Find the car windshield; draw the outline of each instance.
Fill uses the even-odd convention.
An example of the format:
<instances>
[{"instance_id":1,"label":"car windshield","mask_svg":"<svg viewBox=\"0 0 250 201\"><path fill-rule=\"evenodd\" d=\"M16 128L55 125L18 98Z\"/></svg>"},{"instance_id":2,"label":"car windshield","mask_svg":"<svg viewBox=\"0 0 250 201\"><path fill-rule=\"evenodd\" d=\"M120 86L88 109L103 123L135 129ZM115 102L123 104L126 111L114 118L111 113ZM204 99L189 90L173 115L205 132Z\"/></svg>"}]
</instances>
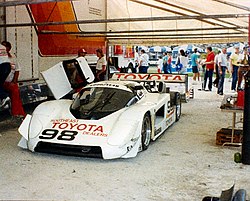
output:
<instances>
[{"instance_id":1,"label":"car windshield","mask_svg":"<svg viewBox=\"0 0 250 201\"><path fill-rule=\"evenodd\" d=\"M73 102L71 106L71 112L76 118L81 119L99 119L104 117L108 115L125 107L126 105L135 95L131 92L119 89L114 88L94 87L92 88L85 88L81 91L79 93L76 98Z\"/></svg>"}]
</instances>

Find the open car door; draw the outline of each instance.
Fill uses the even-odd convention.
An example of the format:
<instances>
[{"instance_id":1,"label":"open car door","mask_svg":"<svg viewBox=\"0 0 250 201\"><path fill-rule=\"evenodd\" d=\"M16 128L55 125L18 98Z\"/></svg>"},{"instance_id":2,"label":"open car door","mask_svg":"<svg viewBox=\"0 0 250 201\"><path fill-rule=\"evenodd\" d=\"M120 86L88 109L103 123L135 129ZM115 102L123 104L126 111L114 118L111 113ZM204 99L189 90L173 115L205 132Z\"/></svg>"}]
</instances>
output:
<instances>
[{"instance_id":1,"label":"open car door","mask_svg":"<svg viewBox=\"0 0 250 201\"><path fill-rule=\"evenodd\" d=\"M74 88L86 86L89 83L93 82L95 78L93 73L90 68L85 58L84 57L80 57L78 58L64 61L59 63L45 71L41 72L42 75L44 79L51 91L55 99L60 99L74 89Z\"/></svg>"}]
</instances>

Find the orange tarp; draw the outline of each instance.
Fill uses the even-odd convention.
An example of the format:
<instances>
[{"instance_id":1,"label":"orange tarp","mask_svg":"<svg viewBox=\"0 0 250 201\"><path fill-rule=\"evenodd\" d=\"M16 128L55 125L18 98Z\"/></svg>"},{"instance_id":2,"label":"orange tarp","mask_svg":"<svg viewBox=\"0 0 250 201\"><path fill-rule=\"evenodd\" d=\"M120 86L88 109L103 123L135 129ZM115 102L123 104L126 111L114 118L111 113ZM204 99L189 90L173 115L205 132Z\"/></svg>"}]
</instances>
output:
<instances>
[{"instance_id":1,"label":"orange tarp","mask_svg":"<svg viewBox=\"0 0 250 201\"><path fill-rule=\"evenodd\" d=\"M100 38L92 37L81 37L81 35L69 35L65 34L61 35L55 34L54 35L50 34L41 34L41 31L45 30L47 31L70 32L68 31L75 32L80 32L77 24L70 24L70 25L38 26L38 38L39 50L42 56L50 56L54 55L58 56L67 55L77 54L77 50L80 48L86 49L88 53L95 53L96 48L101 48L105 49L105 38L101 37ZM64 2L62 3L50 3L36 4L30 5L31 10L35 23L49 22L74 21L76 20L74 10L70 2Z\"/></svg>"}]
</instances>

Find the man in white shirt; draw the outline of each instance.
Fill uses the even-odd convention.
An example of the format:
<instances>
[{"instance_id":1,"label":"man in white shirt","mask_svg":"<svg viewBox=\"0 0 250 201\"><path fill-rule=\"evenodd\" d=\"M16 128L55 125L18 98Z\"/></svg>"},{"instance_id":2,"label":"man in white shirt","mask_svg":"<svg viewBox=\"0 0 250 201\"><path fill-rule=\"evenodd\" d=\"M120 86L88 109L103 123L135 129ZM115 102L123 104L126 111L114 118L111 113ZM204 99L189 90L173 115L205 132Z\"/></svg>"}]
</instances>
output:
<instances>
[{"instance_id":1,"label":"man in white shirt","mask_svg":"<svg viewBox=\"0 0 250 201\"><path fill-rule=\"evenodd\" d=\"M140 60L139 65L139 73L147 73L147 70L149 66L148 67L149 60L149 56L146 54L144 49L142 49L141 52Z\"/></svg>"},{"instance_id":2,"label":"man in white shirt","mask_svg":"<svg viewBox=\"0 0 250 201\"><path fill-rule=\"evenodd\" d=\"M226 48L223 48L221 53L218 56L218 72L219 76L218 89L217 93L220 95L223 95L223 91L224 83L225 74L227 67L227 52Z\"/></svg>"},{"instance_id":3,"label":"man in white shirt","mask_svg":"<svg viewBox=\"0 0 250 201\"><path fill-rule=\"evenodd\" d=\"M99 82L100 81L105 79L106 69L107 62L104 54L102 50L103 49L97 49L96 52L98 59L96 66L96 78Z\"/></svg>"},{"instance_id":4,"label":"man in white shirt","mask_svg":"<svg viewBox=\"0 0 250 201\"><path fill-rule=\"evenodd\" d=\"M22 101L20 97L20 93L18 84L18 80L20 68L20 66L19 66L15 56L10 53L11 48L11 44L9 42L5 41L4 41L3 45L5 45L11 64L11 71L10 73L6 79L4 84L3 85L4 89L8 91L10 95L11 101L11 113L14 118L21 119L25 117L26 115L26 114L23 108Z\"/></svg>"},{"instance_id":5,"label":"man in white shirt","mask_svg":"<svg viewBox=\"0 0 250 201\"><path fill-rule=\"evenodd\" d=\"M220 76L219 77L219 72L218 67L219 69L218 59L221 52L220 49L216 55L215 54L214 64L214 68L216 73L216 77L214 81L213 80L213 85L216 87L218 87L219 80Z\"/></svg>"}]
</instances>

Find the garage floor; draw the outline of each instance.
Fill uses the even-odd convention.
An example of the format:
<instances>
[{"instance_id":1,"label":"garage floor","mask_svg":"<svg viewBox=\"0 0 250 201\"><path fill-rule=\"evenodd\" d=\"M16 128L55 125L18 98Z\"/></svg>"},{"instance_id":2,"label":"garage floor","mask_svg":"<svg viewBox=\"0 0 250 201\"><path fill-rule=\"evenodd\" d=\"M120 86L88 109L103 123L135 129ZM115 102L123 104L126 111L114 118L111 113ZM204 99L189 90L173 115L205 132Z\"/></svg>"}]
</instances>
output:
<instances>
[{"instance_id":1,"label":"garage floor","mask_svg":"<svg viewBox=\"0 0 250 201\"><path fill-rule=\"evenodd\" d=\"M228 147L222 147L215 144L216 132L221 128L231 126L232 114L228 113L222 113L219 108L222 98L215 93L216 89L212 92L198 91L199 85L194 85L195 91L195 98L188 103L183 104L183 114L180 121L167 130L163 136L151 144L148 150L139 154L136 158L129 159L105 160L63 156L35 153L20 149L17 145L20 137L17 131L17 125L12 124L10 120L0 122L0 192L0 200L84 200L91 201L122 200L191 201L201 201L203 197L209 195L220 196L221 191L229 188L235 183L235 190L242 188L250 193L250 166L239 163L235 163L233 157L235 152L240 152L242 148ZM227 90L230 83L226 82Z\"/></svg>"}]
</instances>

